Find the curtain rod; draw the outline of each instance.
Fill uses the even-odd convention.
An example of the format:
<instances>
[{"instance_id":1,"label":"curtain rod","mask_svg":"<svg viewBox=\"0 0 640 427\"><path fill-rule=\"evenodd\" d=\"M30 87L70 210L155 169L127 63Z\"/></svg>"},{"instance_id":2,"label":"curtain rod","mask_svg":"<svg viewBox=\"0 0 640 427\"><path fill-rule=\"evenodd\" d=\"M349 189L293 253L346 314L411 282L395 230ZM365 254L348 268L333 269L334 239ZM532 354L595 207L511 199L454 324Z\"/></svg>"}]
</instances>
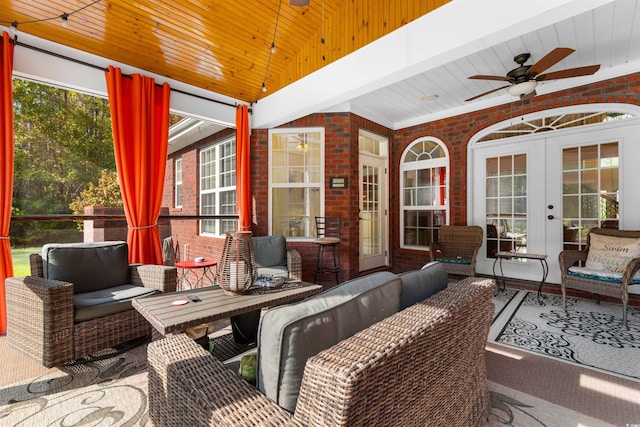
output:
<instances>
[{"instance_id":1,"label":"curtain rod","mask_svg":"<svg viewBox=\"0 0 640 427\"><path fill-rule=\"evenodd\" d=\"M17 41L17 37L13 40L13 44L42 53L79 64L91 68L97 69L106 72L109 70L97 65L73 58L41 48ZM204 100L235 108L238 108L239 104L234 104L187 92L177 89L171 88L171 91ZM132 75L122 74L124 77L131 78ZM252 109L250 108L247 110L252 114Z\"/></svg>"}]
</instances>

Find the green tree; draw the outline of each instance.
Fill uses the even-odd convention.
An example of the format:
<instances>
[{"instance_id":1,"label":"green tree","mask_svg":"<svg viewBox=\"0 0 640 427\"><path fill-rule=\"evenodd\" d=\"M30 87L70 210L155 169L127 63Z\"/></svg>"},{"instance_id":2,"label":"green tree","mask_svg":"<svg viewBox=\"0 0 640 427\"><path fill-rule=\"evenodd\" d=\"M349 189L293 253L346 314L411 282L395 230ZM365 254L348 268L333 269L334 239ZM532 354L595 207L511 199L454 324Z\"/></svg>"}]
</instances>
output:
<instances>
[{"instance_id":1,"label":"green tree","mask_svg":"<svg viewBox=\"0 0 640 427\"><path fill-rule=\"evenodd\" d=\"M115 171L109 103L106 99L74 92L14 77L13 81L15 146L15 155L13 201L13 214L20 215L71 214L70 204L90 182L98 182L102 170ZM55 229L74 229L73 222L22 222L11 224L12 245L39 244L33 234L40 235L42 239L50 238L51 233L33 233L37 231Z\"/></svg>"},{"instance_id":2,"label":"green tree","mask_svg":"<svg viewBox=\"0 0 640 427\"><path fill-rule=\"evenodd\" d=\"M85 206L123 207L123 203L117 173L114 171L102 170L97 185L92 182L71 202L70 207L75 215L83 215ZM83 222L78 220L77 225L79 230L83 230Z\"/></svg>"}]
</instances>

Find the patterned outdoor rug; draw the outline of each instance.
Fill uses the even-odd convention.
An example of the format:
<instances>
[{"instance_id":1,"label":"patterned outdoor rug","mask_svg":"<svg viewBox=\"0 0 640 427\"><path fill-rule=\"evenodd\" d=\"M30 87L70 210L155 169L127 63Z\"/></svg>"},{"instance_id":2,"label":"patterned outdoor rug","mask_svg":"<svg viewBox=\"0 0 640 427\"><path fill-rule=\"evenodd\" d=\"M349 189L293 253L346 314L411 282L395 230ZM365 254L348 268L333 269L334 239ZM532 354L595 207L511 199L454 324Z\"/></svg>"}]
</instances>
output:
<instances>
[{"instance_id":1,"label":"patterned outdoor rug","mask_svg":"<svg viewBox=\"0 0 640 427\"><path fill-rule=\"evenodd\" d=\"M570 426L593 427L613 427L613 425L554 404L550 402L520 392L496 383L489 382L492 409L488 420L487 427L507 426L512 427L549 427Z\"/></svg>"},{"instance_id":2,"label":"patterned outdoor rug","mask_svg":"<svg viewBox=\"0 0 640 427\"><path fill-rule=\"evenodd\" d=\"M101 355L57 369L52 369L45 375L0 387L0 426L85 426L89 425L130 426L145 426L150 424L148 414L146 359L146 342L134 347L107 350ZM559 426L552 420L580 420L584 426L599 427L607 425L576 412L489 381L492 406L491 415L486 427L508 426L515 427L532 427ZM11 360L2 360L10 364Z\"/></svg>"},{"instance_id":3,"label":"patterned outdoor rug","mask_svg":"<svg viewBox=\"0 0 640 427\"><path fill-rule=\"evenodd\" d=\"M0 388L0 425L13 426L41 426L48 425L71 426L100 425L147 425L147 405L146 342L137 342L129 345L102 351L82 360L58 368L50 369L47 374L21 382Z\"/></svg>"},{"instance_id":4,"label":"patterned outdoor rug","mask_svg":"<svg viewBox=\"0 0 640 427\"><path fill-rule=\"evenodd\" d=\"M500 306L489 334L490 341L587 367L635 380L640 380L639 350L640 346L640 309L633 307L628 309L628 330L622 326L622 309L620 305L605 303L598 304L591 301L572 298L567 298L566 313L562 308L562 297L554 295L545 295L539 302L535 292L519 291L514 294L496 295L496 307ZM505 305L504 298L509 300Z\"/></svg>"}]
</instances>

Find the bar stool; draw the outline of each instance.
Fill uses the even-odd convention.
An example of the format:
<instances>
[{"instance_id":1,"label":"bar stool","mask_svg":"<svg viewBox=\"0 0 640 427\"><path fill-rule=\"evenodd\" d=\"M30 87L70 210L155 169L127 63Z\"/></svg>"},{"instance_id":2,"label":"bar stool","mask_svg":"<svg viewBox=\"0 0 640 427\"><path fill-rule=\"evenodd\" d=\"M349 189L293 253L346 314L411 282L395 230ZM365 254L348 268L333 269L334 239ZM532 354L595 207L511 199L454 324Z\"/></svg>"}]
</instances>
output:
<instances>
[{"instance_id":1,"label":"bar stool","mask_svg":"<svg viewBox=\"0 0 640 427\"><path fill-rule=\"evenodd\" d=\"M337 284L342 281L342 275L339 258L339 250L338 246L341 242L340 235L340 227L341 217L337 216L328 216L324 217L315 217L316 225L317 237L314 241L318 246L316 272L314 282L318 283L319 276L324 273L335 273ZM324 254L324 249L330 246L333 250L333 265L325 265Z\"/></svg>"}]
</instances>

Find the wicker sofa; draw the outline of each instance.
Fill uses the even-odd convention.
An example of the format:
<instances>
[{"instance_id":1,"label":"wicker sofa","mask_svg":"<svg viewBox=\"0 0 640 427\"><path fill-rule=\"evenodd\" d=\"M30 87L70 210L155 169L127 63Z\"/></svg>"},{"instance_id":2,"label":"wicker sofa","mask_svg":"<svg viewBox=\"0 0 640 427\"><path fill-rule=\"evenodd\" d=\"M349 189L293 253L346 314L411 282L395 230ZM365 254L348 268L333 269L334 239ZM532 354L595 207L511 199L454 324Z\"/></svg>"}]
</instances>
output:
<instances>
[{"instance_id":1,"label":"wicker sofa","mask_svg":"<svg viewBox=\"0 0 640 427\"><path fill-rule=\"evenodd\" d=\"M200 426L367 426L485 425L490 406L486 377L484 349L493 312L492 295L496 284L492 279L469 278L447 287L447 272L439 265L438 280L444 280L444 289L425 299L412 300L425 294L421 288L406 289L404 277L378 272L372 280L386 279L395 286L401 282L399 311L382 318L310 357L301 363L303 374L293 410L284 408L280 397L290 391L281 386L276 396L268 397L260 389L260 382L273 370L289 371L296 368L290 357L265 367L260 365L260 354L267 345L263 333L283 335L278 329L287 322L278 321L278 316L267 316L271 310L282 310L281 314L302 306L337 298L330 290L299 303L268 310L262 318L258 343L258 388L250 385L224 364L207 353L184 334L174 335L151 343L148 348L149 412L151 422L157 426L181 425ZM311 348L317 344L312 327L337 321L332 327L336 336L341 334L345 320L334 313L314 313L310 309L305 312L300 337L293 334L279 344L285 348L298 338ZM361 316L361 310L380 311L378 304L364 304L355 309L347 303L340 302L354 317ZM338 286L361 286L356 279ZM393 299L387 293L384 298Z\"/></svg>"},{"instance_id":2,"label":"wicker sofa","mask_svg":"<svg viewBox=\"0 0 640 427\"><path fill-rule=\"evenodd\" d=\"M131 299L158 292L175 292L177 275L175 267L155 265L128 265L128 248L126 242L98 242L71 244L50 244L43 246L42 254L30 255L31 276L6 278L7 316L7 338L10 345L34 358L48 368L86 356L96 351L151 334L151 326L131 305Z\"/></svg>"}]
</instances>

